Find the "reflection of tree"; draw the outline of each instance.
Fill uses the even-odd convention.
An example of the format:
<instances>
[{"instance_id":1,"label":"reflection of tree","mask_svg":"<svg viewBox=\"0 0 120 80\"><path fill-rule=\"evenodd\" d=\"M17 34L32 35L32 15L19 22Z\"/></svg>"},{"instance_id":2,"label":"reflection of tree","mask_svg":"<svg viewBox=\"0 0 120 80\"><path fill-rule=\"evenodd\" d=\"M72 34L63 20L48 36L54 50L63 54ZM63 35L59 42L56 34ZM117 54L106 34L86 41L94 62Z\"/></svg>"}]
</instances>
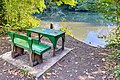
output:
<instances>
[{"instance_id":1,"label":"reflection of tree","mask_svg":"<svg viewBox=\"0 0 120 80\"><path fill-rule=\"evenodd\" d=\"M73 33L68 35L72 35L72 36L80 41L84 41L89 44L89 41L90 43L91 41L92 45L98 46L97 45L103 46L105 44L104 40L99 39L98 36L100 36L107 35L109 32L111 28L112 30L112 27L110 28L103 26L94 26L89 23L81 22L53 22L54 26L56 25L54 24L59 24L59 26L61 26L66 29L69 30L70 33ZM41 22L41 26L48 27L49 27L51 22Z\"/></svg>"},{"instance_id":2,"label":"reflection of tree","mask_svg":"<svg viewBox=\"0 0 120 80\"><path fill-rule=\"evenodd\" d=\"M88 34L87 39L86 37L86 41L85 39L84 42L93 46L96 46L97 48L98 45L102 47L104 47L104 46L106 43L104 41L100 40L101 39L97 37L97 33L93 31L90 31Z\"/></svg>"},{"instance_id":3,"label":"reflection of tree","mask_svg":"<svg viewBox=\"0 0 120 80\"><path fill-rule=\"evenodd\" d=\"M57 11L53 13L51 12L47 13L47 15L43 14L44 13L34 15L39 17L37 18L39 18L45 21L51 21L56 22L57 20L59 23L62 19L63 18L67 19L64 21L71 22L84 22L89 23L95 25L104 25L108 22L106 21L105 21L102 15L97 13L87 12L72 12L64 11L64 12L60 10L61 11Z\"/></svg>"},{"instance_id":4,"label":"reflection of tree","mask_svg":"<svg viewBox=\"0 0 120 80\"><path fill-rule=\"evenodd\" d=\"M70 29L70 31L74 36L76 38L79 40L84 40L88 37L87 36L90 31L97 31L99 28L96 26L92 26L91 24L82 22L64 22L64 27L68 28L69 31ZM61 23L60 21L60 25L62 26ZM63 23L63 22L62 21L62 23Z\"/></svg>"},{"instance_id":5,"label":"reflection of tree","mask_svg":"<svg viewBox=\"0 0 120 80\"><path fill-rule=\"evenodd\" d=\"M50 15L52 16L49 17L54 18L61 16L67 16L61 11L62 10L58 11Z\"/></svg>"},{"instance_id":6,"label":"reflection of tree","mask_svg":"<svg viewBox=\"0 0 120 80\"><path fill-rule=\"evenodd\" d=\"M88 23L80 22L53 22L54 26L56 23L59 24L61 26L62 26L68 29L69 31L70 29L70 31L74 36L76 39L81 40L85 40L86 39L89 32L92 31L96 32L100 29L104 27L98 26L94 26ZM47 27L51 26L50 25L49 26L50 22L41 22L41 26Z\"/></svg>"}]
</instances>

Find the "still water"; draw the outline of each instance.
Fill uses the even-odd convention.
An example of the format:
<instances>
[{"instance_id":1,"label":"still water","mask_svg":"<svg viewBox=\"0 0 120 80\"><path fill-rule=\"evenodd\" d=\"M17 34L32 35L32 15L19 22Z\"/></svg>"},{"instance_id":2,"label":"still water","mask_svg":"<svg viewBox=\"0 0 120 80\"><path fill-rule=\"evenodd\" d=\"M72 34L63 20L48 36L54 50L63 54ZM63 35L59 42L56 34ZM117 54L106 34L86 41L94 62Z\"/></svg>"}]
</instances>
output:
<instances>
[{"instance_id":1,"label":"still water","mask_svg":"<svg viewBox=\"0 0 120 80\"><path fill-rule=\"evenodd\" d=\"M68 29L72 34L74 38L78 40L86 43L90 45L98 47L97 46L105 47L103 46L106 44L108 43L104 41L106 40L105 39L99 38L97 37L100 37L104 35L104 36L108 36L108 35L111 31L114 26L113 25L113 24L105 20L103 16L102 15L97 13L79 12L57 12L47 16L42 14L38 14L34 15L36 16L42 20L41 22L41 26L44 27L49 27L51 22L52 23L54 24L54 28L57 29L63 27Z\"/></svg>"}]
</instances>

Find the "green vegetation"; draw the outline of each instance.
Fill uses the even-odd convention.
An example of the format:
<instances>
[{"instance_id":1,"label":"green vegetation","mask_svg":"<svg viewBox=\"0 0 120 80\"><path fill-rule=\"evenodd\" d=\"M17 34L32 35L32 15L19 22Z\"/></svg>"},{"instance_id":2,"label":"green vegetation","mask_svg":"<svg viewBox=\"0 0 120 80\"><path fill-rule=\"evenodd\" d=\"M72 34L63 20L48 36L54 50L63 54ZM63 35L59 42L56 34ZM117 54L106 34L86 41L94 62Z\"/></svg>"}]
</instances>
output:
<instances>
[{"instance_id":1,"label":"green vegetation","mask_svg":"<svg viewBox=\"0 0 120 80\"><path fill-rule=\"evenodd\" d=\"M93 11L96 5L97 6L95 3L99 0L77 0L78 4L77 2L76 6L72 6L66 5L60 7L64 7L62 9L66 8L65 9L67 10L74 11L85 11L83 12L89 11Z\"/></svg>"},{"instance_id":2,"label":"green vegetation","mask_svg":"<svg viewBox=\"0 0 120 80\"><path fill-rule=\"evenodd\" d=\"M95 4L98 0L76 0L76 2L74 2L76 4L72 4L73 2L68 4L67 3L65 4L59 4L61 5L54 3L56 2L54 2L50 0L45 0L46 8L43 12L47 14L47 10L48 11L52 13L54 10L54 12L57 11L61 10L74 11L82 11L86 12L87 11L91 11L96 10L94 9L98 6ZM70 2L69 0L67 1ZM70 4L72 5L69 5ZM58 5L59 5L59 6L58 7ZM95 8L95 6L96 6L96 7Z\"/></svg>"},{"instance_id":3,"label":"green vegetation","mask_svg":"<svg viewBox=\"0 0 120 80\"><path fill-rule=\"evenodd\" d=\"M34 17L30 15L36 12L39 13L43 11L46 7L45 3L44 5L44 0L21 0L23 1L19 0L1 0L0 5L1 3L0 8L0 25L2 25L2 27L0 29L0 34L3 33L1 34L5 33L9 30L17 30L21 31L27 29L25 28L29 28L34 27L40 25L39 22L40 20L35 17ZM76 5L77 2L74 0L58 0L60 1L56 0L48 0L52 2L53 1L57 3L57 5L66 4L68 4L72 6Z\"/></svg>"},{"instance_id":4,"label":"green vegetation","mask_svg":"<svg viewBox=\"0 0 120 80\"><path fill-rule=\"evenodd\" d=\"M30 72L24 68L21 68L19 69L20 73L24 74L28 74Z\"/></svg>"},{"instance_id":5,"label":"green vegetation","mask_svg":"<svg viewBox=\"0 0 120 80\"><path fill-rule=\"evenodd\" d=\"M106 19L110 20L112 22L116 23L116 26L118 26L114 29L112 34L110 34L110 37L108 41L109 43L110 44L106 46L111 46L111 47L116 49L120 49L120 1L118 0L106 0L108 1L104 0L100 0L100 2L95 3L99 6L98 7L99 12L103 13Z\"/></svg>"},{"instance_id":6,"label":"green vegetation","mask_svg":"<svg viewBox=\"0 0 120 80\"><path fill-rule=\"evenodd\" d=\"M5 15L1 17L7 22L5 23L6 22L2 22L3 27L0 29L0 33L4 33L8 31L9 30L24 30L24 29L36 26L40 25L39 24L39 20L31 16L32 13L37 12L38 12L37 6L38 7L40 7L41 12L45 7L45 5L41 3L43 3L43 1L37 2L33 0L28 0L30 1L26 0L21 0L23 1L19 0L6 0L2 1L4 2L3 9L5 11L1 13ZM43 5L40 5L41 4Z\"/></svg>"},{"instance_id":7,"label":"green vegetation","mask_svg":"<svg viewBox=\"0 0 120 80\"><path fill-rule=\"evenodd\" d=\"M0 24L1 26L3 21L4 23L3 19L4 15L4 10L5 12L4 7L4 0L0 0Z\"/></svg>"},{"instance_id":8,"label":"green vegetation","mask_svg":"<svg viewBox=\"0 0 120 80\"><path fill-rule=\"evenodd\" d=\"M99 12L103 13L106 19L110 20L112 22L116 23L116 27L117 26L110 35L109 37L111 37L106 41L110 43L106 46L112 48L113 48L114 52L113 50L113 55L111 57L115 60L111 60L113 61L117 64L113 66L113 70L112 68L114 75L115 73L116 80L120 80L120 62L119 64L120 56L120 0L100 0L100 2L95 3L99 6L97 7Z\"/></svg>"}]
</instances>

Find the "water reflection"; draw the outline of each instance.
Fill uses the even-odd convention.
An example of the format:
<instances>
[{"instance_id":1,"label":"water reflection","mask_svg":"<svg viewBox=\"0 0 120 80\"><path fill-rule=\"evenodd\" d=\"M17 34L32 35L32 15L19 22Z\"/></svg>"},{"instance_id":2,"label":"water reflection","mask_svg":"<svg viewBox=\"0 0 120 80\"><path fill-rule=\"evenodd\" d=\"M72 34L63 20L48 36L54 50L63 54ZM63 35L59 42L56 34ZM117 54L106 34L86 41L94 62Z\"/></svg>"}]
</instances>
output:
<instances>
[{"instance_id":1,"label":"water reflection","mask_svg":"<svg viewBox=\"0 0 120 80\"><path fill-rule=\"evenodd\" d=\"M52 22L56 30L57 29L61 27L61 26L68 29L73 35L75 39L76 38L78 40L82 41L90 45L95 46L99 46L104 47L105 43L106 45L105 39L99 38L98 39L98 35L100 37L104 35L105 36L109 35L109 34L113 27L109 26L96 26L89 23L81 22ZM51 22L41 22L41 26L48 27L49 27L49 26Z\"/></svg>"},{"instance_id":2,"label":"water reflection","mask_svg":"<svg viewBox=\"0 0 120 80\"><path fill-rule=\"evenodd\" d=\"M61 27L61 26L68 29L72 34L74 37L75 38L79 40L84 42L93 46L99 46L103 47L106 43L104 39L97 38L99 37L97 36L101 36L103 35L107 36L109 34L112 27L110 27L114 24L111 24L107 21L106 21L102 15L98 13L86 12L71 12L65 11L67 12L57 11L59 12L50 13L52 12L48 13L44 14L45 13L36 14L32 15L35 16L41 19L42 20L41 25L43 27L49 27L51 22L54 24L55 29L57 29Z\"/></svg>"},{"instance_id":3,"label":"water reflection","mask_svg":"<svg viewBox=\"0 0 120 80\"><path fill-rule=\"evenodd\" d=\"M99 46L104 47L104 46L106 43L107 42L103 41L99 38L98 39L98 34L97 36L96 32L92 31L90 31L87 36L86 40L84 42L93 46L97 46L95 47Z\"/></svg>"},{"instance_id":4,"label":"water reflection","mask_svg":"<svg viewBox=\"0 0 120 80\"><path fill-rule=\"evenodd\" d=\"M66 11L62 12L63 11L58 11L53 13L51 12L47 13L33 14L33 16L35 16L39 18L44 21L51 22L49 21L55 22L59 22L63 21L68 22L82 22L89 23L93 25L106 25L107 22L102 15L103 14L98 13L88 12L70 12Z\"/></svg>"}]
</instances>

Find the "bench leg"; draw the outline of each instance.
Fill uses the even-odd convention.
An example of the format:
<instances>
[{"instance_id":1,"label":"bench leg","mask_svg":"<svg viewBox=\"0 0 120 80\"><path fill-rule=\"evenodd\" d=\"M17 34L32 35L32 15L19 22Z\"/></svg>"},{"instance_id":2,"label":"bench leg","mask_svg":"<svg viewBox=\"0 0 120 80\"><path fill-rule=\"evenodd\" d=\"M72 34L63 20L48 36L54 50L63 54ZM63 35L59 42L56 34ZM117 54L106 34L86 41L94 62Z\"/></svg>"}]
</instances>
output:
<instances>
[{"instance_id":1,"label":"bench leg","mask_svg":"<svg viewBox=\"0 0 120 80\"><path fill-rule=\"evenodd\" d=\"M53 47L53 57L56 56L55 53L55 47Z\"/></svg>"},{"instance_id":2,"label":"bench leg","mask_svg":"<svg viewBox=\"0 0 120 80\"><path fill-rule=\"evenodd\" d=\"M36 60L38 64L43 62L42 55L43 54L39 55L35 54L35 60Z\"/></svg>"},{"instance_id":3,"label":"bench leg","mask_svg":"<svg viewBox=\"0 0 120 80\"><path fill-rule=\"evenodd\" d=\"M13 45L11 45L12 50L11 53L12 58L15 58L15 46Z\"/></svg>"},{"instance_id":4,"label":"bench leg","mask_svg":"<svg viewBox=\"0 0 120 80\"><path fill-rule=\"evenodd\" d=\"M33 53L30 53L29 56L29 63L31 67L32 65L32 67L38 64L43 62L42 55L38 55Z\"/></svg>"},{"instance_id":5,"label":"bench leg","mask_svg":"<svg viewBox=\"0 0 120 80\"><path fill-rule=\"evenodd\" d=\"M19 55L23 55L24 53L24 49L19 47L17 47L17 51L16 51Z\"/></svg>"},{"instance_id":6,"label":"bench leg","mask_svg":"<svg viewBox=\"0 0 120 80\"><path fill-rule=\"evenodd\" d=\"M29 53L29 62L30 66L32 66L33 68L34 64L33 61L34 63L34 54L33 53Z\"/></svg>"},{"instance_id":7,"label":"bench leg","mask_svg":"<svg viewBox=\"0 0 120 80\"><path fill-rule=\"evenodd\" d=\"M62 50L64 50L64 44L65 40L62 36Z\"/></svg>"},{"instance_id":8,"label":"bench leg","mask_svg":"<svg viewBox=\"0 0 120 80\"><path fill-rule=\"evenodd\" d=\"M11 55L13 59L14 58L22 54L23 54L24 50L24 49L14 45L11 45L12 49Z\"/></svg>"},{"instance_id":9,"label":"bench leg","mask_svg":"<svg viewBox=\"0 0 120 80\"><path fill-rule=\"evenodd\" d=\"M12 58L14 58L20 55L17 53L17 46L13 45L10 46L12 46L12 50L11 54Z\"/></svg>"}]
</instances>

